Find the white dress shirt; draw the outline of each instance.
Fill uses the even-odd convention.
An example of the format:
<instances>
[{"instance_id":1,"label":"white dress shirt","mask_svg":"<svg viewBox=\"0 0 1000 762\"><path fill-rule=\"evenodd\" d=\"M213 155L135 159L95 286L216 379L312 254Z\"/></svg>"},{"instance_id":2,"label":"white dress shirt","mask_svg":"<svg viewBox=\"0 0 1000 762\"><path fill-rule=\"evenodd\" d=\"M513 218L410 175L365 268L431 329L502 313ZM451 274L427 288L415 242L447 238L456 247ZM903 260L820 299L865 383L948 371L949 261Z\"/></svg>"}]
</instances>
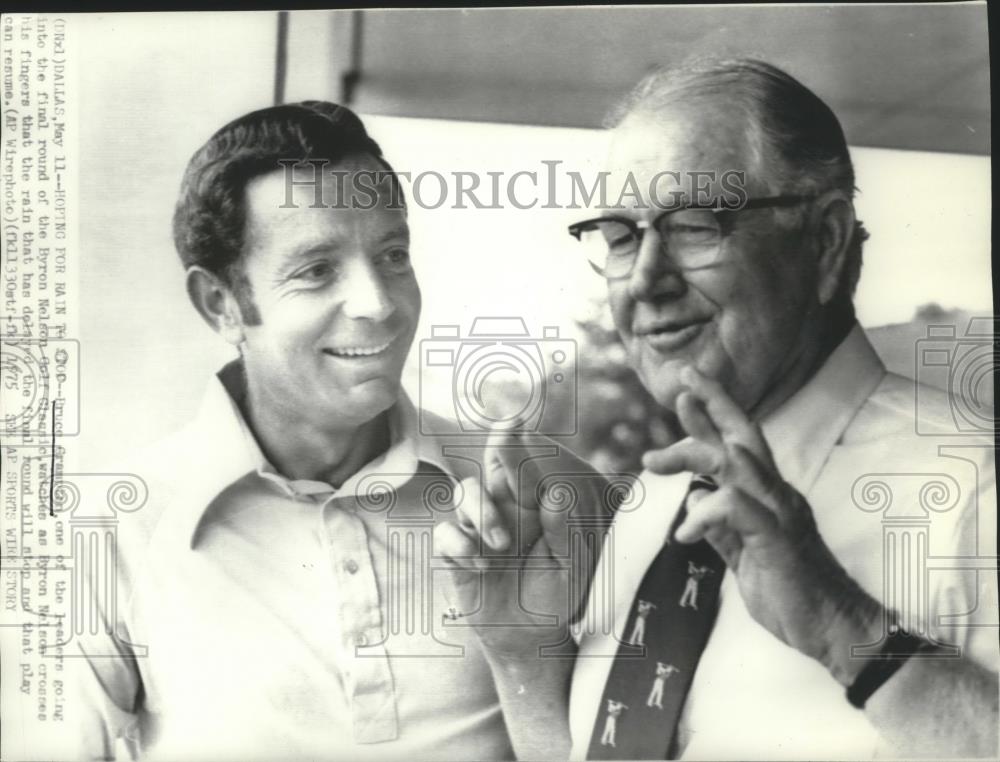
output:
<instances>
[{"instance_id":1,"label":"white dress shirt","mask_svg":"<svg viewBox=\"0 0 1000 762\"><path fill-rule=\"evenodd\" d=\"M761 425L782 476L808 499L822 537L849 574L871 595L902 614L904 624L962 648L964 654L994 670L1000 665L996 578L996 489L992 440L960 434L951 414L959 402L942 393L887 372L857 325L812 379ZM718 617L698 667L677 728L680 758L783 759L897 756L860 711L848 704L844 689L821 664L782 643L750 617L730 571L722 583ZM570 713L574 760L585 758L608 674L638 586L663 543L692 475L660 476L644 472L637 485L636 508L619 512L608 536L590 594L572 686Z\"/></svg>"}]
</instances>

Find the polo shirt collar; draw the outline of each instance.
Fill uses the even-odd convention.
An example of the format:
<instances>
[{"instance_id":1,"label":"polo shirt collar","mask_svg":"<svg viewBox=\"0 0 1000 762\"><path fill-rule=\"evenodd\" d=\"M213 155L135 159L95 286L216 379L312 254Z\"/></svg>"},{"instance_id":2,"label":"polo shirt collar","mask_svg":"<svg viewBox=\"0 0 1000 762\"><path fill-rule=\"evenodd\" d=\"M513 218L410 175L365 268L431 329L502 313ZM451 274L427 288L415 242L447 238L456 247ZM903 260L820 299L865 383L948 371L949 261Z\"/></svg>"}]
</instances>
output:
<instances>
[{"instance_id":1,"label":"polo shirt collar","mask_svg":"<svg viewBox=\"0 0 1000 762\"><path fill-rule=\"evenodd\" d=\"M209 383L194 421L189 428L186 440L199 453L192 460L190 473L184 475L184 484L165 515L173 526L170 533L189 548L194 548L198 531L212 502L227 488L250 473L256 473L293 498L317 494L352 493L363 474L379 473L388 476L383 480L397 487L417 473L420 462L428 463L454 478L454 470L443 456L442 449L435 437L418 434L416 409L404 391L389 412L390 446L386 451L364 466L338 489L324 482L308 480L288 480L268 462L242 413L238 402L244 398L246 389L241 360L236 360L223 367Z\"/></svg>"}]
</instances>

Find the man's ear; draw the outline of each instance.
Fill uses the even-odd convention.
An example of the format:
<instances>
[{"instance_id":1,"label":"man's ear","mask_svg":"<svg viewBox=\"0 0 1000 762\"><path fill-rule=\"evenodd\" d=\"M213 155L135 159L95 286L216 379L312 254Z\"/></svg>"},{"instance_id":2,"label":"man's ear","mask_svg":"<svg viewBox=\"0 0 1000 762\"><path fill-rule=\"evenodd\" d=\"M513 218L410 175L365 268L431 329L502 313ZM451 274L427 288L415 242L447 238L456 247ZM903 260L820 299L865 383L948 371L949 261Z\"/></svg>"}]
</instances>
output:
<instances>
[{"instance_id":1,"label":"man's ear","mask_svg":"<svg viewBox=\"0 0 1000 762\"><path fill-rule=\"evenodd\" d=\"M819 212L817 264L818 275L817 282L817 296L821 305L827 305L833 298L843 277L848 253L855 227L855 216L852 202L847 194L840 190L834 190L823 194L816 200L815 205Z\"/></svg>"},{"instance_id":2,"label":"man's ear","mask_svg":"<svg viewBox=\"0 0 1000 762\"><path fill-rule=\"evenodd\" d=\"M219 277L200 266L193 266L187 269L186 280L187 292L194 307L209 326L230 344L237 346L244 341L244 329L238 304L230 289Z\"/></svg>"}]
</instances>

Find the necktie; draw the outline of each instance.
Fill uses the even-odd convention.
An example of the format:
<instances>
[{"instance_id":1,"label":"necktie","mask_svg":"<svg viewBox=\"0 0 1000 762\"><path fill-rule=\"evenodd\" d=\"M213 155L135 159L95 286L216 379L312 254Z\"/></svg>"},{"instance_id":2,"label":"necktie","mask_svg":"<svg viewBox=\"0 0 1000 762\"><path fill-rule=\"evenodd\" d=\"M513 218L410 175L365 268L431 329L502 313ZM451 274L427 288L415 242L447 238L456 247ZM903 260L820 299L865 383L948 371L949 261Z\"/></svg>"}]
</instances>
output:
<instances>
[{"instance_id":1,"label":"necktie","mask_svg":"<svg viewBox=\"0 0 1000 762\"><path fill-rule=\"evenodd\" d=\"M705 539L690 545L673 540L674 533L687 514L688 497L697 489L715 490L717 486L709 477L695 476L668 534L669 538L643 577L634 601L606 684L589 748L588 759L666 759L673 750L677 723L700 657L715 619L719 590L725 569L724 561Z\"/></svg>"}]
</instances>

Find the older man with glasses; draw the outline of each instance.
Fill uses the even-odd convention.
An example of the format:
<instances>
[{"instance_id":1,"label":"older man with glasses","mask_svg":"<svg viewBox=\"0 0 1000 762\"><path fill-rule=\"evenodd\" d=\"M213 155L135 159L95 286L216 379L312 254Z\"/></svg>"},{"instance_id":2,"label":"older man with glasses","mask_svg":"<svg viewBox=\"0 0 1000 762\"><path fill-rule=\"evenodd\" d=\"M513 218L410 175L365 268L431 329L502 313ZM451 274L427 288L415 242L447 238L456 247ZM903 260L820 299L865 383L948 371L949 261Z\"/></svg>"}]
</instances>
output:
<instances>
[{"instance_id":1,"label":"older man with glasses","mask_svg":"<svg viewBox=\"0 0 1000 762\"><path fill-rule=\"evenodd\" d=\"M818 97L783 71L757 60L708 61L648 76L624 104L613 129L609 171L642 190L629 207L606 210L569 228L593 268L606 279L610 307L630 361L651 394L687 435L669 447L645 454L641 506L617 514L590 590L587 613L574 631L579 649L569 688L528 720L546 729L555 749L568 727L575 758L867 758L875 756L995 756L997 751L996 495L991 431L959 438L950 414L957 400L886 371L856 320L853 305L866 232L854 215L854 170L838 119ZM536 658L532 679L569 687L569 660ZM733 204L722 180L743 177L740 203ZM645 700L662 675L664 664L672 670L655 701ZM509 640L526 653L526 631L510 628ZM486 635L497 649L505 634L495 627ZM644 617L642 643L627 638Z\"/></svg>"}]
</instances>

